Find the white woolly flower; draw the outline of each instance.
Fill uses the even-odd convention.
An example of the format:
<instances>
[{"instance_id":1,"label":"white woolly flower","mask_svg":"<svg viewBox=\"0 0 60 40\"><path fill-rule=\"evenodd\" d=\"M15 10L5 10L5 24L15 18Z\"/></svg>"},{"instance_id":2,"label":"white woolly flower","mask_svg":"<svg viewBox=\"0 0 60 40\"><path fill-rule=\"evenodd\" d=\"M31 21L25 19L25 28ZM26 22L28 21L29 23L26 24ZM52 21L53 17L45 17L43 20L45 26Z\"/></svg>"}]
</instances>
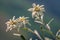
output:
<instances>
[{"instance_id":1,"label":"white woolly flower","mask_svg":"<svg viewBox=\"0 0 60 40\"><path fill-rule=\"evenodd\" d=\"M7 26L6 32L10 30L10 31L14 28L16 27L17 20L16 22L15 17L14 15L13 18L14 19L11 19L5 23Z\"/></svg>"},{"instance_id":2,"label":"white woolly flower","mask_svg":"<svg viewBox=\"0 0 60 40\"><path fill-rule=\"evenodd\" d=\"M20 26L24 26L25 28L26 24L32 25L29 23L29 20L26 20L30 17L26 17L22 16L23 17L20 17L16 20L18 20L18 23L20 23Z\"/></svg>"},{"instance_id":3,"label":"white woolly flower","mask_svg":"<svg viewBox=\"0 0 60 40\"><path fill-rule=\"evenodd\" d=\"M27 10L32 12L32 18L34 18L37 14L37 16L42 15L43 15L43 11L44 13L45 11L43 6L45 5L41 5L37 4L37 5L34 3L32 4L33 8L30 8Z\"/></svg>"}]
</instances>

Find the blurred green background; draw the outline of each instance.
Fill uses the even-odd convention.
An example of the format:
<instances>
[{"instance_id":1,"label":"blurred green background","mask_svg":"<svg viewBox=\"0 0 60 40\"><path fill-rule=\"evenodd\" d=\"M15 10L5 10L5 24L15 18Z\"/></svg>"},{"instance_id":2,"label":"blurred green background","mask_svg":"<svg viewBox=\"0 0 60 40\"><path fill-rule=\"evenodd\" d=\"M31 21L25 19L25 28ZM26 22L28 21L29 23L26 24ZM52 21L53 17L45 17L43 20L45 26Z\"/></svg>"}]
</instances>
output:
<instances>
[{"instance_id":1,"label":"blurred green background","mask_svg":"<svg viewBox=\"0 0 60 40\"><path fill-rule=\"evenodd\" d=\"M39 33L43 34L40 32L40 27L39 29L40 25L36 23L35 23L31 16L31 12L28 12L27 9L31 7L32 7L32 3L34 3L42 5L43 4L44 5L46 6L44 6L46 11L45 14L44 19L47 24L48 22L51 18L54 18L54 21L50 24L51 28L52 32L53 30L54 36L59 28L60 30L60 1L58 0L0 0L0 40L21 40L20 37L13 36L12 33L13 32L8 32L4 31L6 30L6 27L5 22L14 16L16 16L17 19L19 16L24 16L31 17L29 19L31 24L33 25L30 27L31 26L27 27L33 29L31 30L37 29ZM37 38L36 36L29 32L24 30L20 30L22 31L19 33L23 34L26 39L27 40L31 37L33 38L33 40ZM51 36L46 35L49 37Z\"/></svg>"}]
</instances>

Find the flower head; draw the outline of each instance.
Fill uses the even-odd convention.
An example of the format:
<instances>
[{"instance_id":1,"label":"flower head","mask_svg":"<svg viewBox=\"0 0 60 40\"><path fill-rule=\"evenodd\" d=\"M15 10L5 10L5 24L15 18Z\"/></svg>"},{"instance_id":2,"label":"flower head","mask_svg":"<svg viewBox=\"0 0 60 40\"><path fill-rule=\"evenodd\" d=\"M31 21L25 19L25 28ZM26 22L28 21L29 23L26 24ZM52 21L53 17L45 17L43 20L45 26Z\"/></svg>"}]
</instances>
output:
<instances>
[{"instance_id":1,"label":"flower head","mask_svg":"<svg viewBox=\"0 0 60 40\"><path fill-rule=\"evenodd\" d=\"M11 18L10 20L6 22L7 26L6 32L10 30L11 30L16 27L17 20L16 22L15 17L14 15L12 20Z\"/></svg>"},{"instance_id":2,"label":"flower head","mask_svg":"<svg viewBox=\"0 0 60 40\"><path fill-rule=\"evenodd\" d=\"M26 22L28 18L29 17L25 17L23 16L18 18L18 22L20 22L25 23L23 22L27 23Z\"/></svg>"},{"instance_id":3,"label":"flower head","mask_svg":"<svg viewBox=\"0 0 60 40\"><path fill-rule=\"evenodd\" d=\"M26 21L28 17L21 16L23 17L19 17L18 20L20 22Z\"/></svg>"},{"instance_id":4,"label":"flower head","mask_svg":"<svg viewBox=\"0 0 60 40\"><path fill-rule=\"evenodd\" d=\"M23 16L18 18L18 23L19 21L20 25L24 25L24 27L27 23L28 24L30 25L29 20L26 20L30 17L25 17Z\"/></svg>"},{"instance_id":5,"label":"flower head","mask_svg":"<svg viewBox=\"0 0 60 40\"><path fill-rule=\"evenodd\" d=\"M43 6L45 5L41 5L37 4L37 5L34 3L32 4L33 8L30 8L27 10L32 12L32 16L34 19L35 15L42 15L44 13L42 12L46 12L45 11Z\"/></svg>"}]
</instances>

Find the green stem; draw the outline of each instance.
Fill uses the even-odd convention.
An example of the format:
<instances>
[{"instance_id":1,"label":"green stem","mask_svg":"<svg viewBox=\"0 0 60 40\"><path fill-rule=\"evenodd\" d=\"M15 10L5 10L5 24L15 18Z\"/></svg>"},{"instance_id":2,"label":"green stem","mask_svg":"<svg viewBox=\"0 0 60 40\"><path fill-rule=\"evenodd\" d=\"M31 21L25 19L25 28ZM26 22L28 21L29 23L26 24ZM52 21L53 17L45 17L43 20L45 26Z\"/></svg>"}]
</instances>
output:
<instances>
[{"instance_id":1,"label":"green stem","mask_svg":"<svg viewBox=\"0 0 60 40\"><path fill-rule=\"evenodd\" d=\"M42 34L43 40L44 38L44 33L42 25L41 24L40 29Z\"/></svg>"}]
</instances>

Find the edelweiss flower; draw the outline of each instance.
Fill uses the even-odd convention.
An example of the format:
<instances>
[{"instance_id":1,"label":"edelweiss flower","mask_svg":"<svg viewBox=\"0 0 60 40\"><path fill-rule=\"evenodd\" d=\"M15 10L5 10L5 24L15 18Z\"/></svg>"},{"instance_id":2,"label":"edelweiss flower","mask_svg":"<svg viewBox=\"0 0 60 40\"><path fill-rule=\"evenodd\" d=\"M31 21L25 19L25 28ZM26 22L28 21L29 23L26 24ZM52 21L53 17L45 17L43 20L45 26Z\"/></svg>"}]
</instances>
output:
<instances>
[{"instance_id":1,"label":"edelweiss flower","mask_svg":"<svg viewBox=\"0 0 60 40\"><path fill-rule=\"evenodd\" d=\"M32 12L32 18L34 18L37 14L37 16L42 15L43 15L43 11L44 13L45 11L43 6L45 5L40 5L39 7L39 3L37 6L34 2L32 5L34 7L27 10Z\"/></svg>"},{"instance_id":2,"label":"edelweiss flower","mask_svg":"<svg viewBox=\"0 0 60 40\"><path fill-rule=\"evenodd\" d=\"M29 20L26 20L30 17L25 17L23 16L18 18L18 23L19 21L21 27L23 24L25 28L26 24L29 24L30 26Z\"/></svg>"},{"instance_id":3,"label":"edelweiss flower","mask_svg":"<svg viewBox=\"0 0 60 40\"><path fill-rule=\"evenodd\" d=\"M16 22L15 17L14 15L12 20L11 18L10 20L6 22L7 26L6 32L10 30L10 31L14 28L16 27L17 20Z\"/></svg>"}]
</instances>

